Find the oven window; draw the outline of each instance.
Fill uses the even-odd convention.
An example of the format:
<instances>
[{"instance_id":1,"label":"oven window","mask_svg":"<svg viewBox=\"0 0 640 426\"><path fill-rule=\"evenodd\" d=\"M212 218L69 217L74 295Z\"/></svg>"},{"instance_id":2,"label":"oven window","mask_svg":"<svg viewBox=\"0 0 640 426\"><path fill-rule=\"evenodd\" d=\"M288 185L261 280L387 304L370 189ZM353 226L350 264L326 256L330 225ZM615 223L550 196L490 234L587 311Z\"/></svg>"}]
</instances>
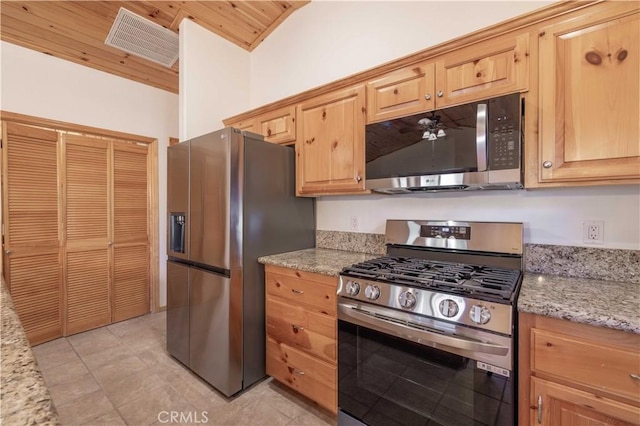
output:
<instances>
[{"instance_id":1,"label":"oven window","mask_svg":"<svg viewBox=\"0 0 640 426\"><path fill-rule=\"evenodd\" d=\"M409 425L438 426L469 425L513 425L512 395L513 389L512 380L477 368L474 360L420 345L339 320L339 408L345 412L370 426Z\"/></svg>"}]
</instances>

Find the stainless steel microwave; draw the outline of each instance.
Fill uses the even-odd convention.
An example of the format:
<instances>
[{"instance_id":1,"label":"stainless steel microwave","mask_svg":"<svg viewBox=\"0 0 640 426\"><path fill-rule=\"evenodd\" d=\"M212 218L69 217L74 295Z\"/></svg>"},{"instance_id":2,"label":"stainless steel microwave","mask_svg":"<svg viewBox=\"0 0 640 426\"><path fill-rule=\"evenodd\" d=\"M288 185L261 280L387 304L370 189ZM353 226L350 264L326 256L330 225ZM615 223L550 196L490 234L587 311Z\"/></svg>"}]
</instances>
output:
<instances>
[{"instance_id":1,"label":"stainless steel microwave","mask_svg":"<svg viewBox=\"0 0 640 426\"><path fill-rule=\"evenodd\" d=\"M425 191L492 189L523 189L523 119L524 105L518 93L479 102L457 106L366 125L366 177L365 188L375 192L391 194Z\"/></svg>"}]
</instances>

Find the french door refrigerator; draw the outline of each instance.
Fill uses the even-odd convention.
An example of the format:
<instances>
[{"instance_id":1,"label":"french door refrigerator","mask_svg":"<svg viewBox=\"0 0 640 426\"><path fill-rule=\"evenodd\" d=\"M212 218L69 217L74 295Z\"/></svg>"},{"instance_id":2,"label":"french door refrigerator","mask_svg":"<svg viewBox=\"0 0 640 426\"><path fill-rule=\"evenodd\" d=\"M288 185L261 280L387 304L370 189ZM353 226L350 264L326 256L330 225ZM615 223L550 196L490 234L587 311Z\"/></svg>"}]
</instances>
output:
<instances>
[{"instance_id":1,"label":"french door refrigerator","mask_svg":"<svg viewBox=\"0 0 640 426\"><path fill-rule=\"evenodd\" d=\"M231 128L225 129L168 147L168 248L167 277L167 349L170 354L222 393L229 396L241 391L265 376L265 307L264 268L256 261L259 256L315 247L315 205L313 199L295 197L294 149L265 142L261 136Z\"/></svg>"}]
</instances>

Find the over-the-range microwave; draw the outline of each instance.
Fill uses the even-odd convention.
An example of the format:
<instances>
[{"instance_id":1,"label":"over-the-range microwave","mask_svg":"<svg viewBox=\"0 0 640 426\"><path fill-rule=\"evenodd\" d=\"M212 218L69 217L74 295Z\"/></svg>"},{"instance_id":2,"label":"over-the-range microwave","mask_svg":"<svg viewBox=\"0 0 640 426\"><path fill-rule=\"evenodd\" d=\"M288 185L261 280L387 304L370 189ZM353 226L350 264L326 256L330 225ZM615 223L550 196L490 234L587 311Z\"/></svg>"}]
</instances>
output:
<instances>
[{"instance_id":1,"label":"over-the-range microwave","mask_svg":"<svg viewBox=\"0 0 640 426\"><path fill-rule=\"evenodd\" d=\"M518 93L478 102L451 107L366 125L366 177L365 188L377 192L392 194L425 191L490 189L523 189L523 141L524 105Z\"/></svg>"}]
</instances>

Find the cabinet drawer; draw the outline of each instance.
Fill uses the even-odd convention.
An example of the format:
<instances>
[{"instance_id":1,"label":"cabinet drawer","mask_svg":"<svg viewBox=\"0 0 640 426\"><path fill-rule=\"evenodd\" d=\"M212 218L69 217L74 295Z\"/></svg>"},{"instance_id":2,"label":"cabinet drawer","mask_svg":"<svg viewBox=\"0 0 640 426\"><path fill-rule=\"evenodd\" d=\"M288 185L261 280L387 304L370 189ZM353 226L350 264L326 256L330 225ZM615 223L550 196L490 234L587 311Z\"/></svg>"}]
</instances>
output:
<instances>
[{"instance_id":1,"label":"cabinet drawer","mask_svg":"<svg viewBox=\"0 0 640 426\"><path fill-rule=\"evenodd\" d=\"M532 369L537 372L548 373L638 401L640 397L640 380L632 378L631 374L640 375L640 353L626 350L611 346L606 346L584 339L579 340L570 336L537 329L532 329Z\"/></svg>"},{"instance_id":2,"label":"cabinet drawer","mask_svg":"<svg viewBox=\"0 0 640 426\"><path fill-rule=\"evenodd\" d=\"M334 277L330 277L283 268L266 268L266 279L267 294L283 298L298 303L306 304L320 312L327 314L335 314L336 310L336 291L337 279Z\"/></svg>"},{"instance_id":3,"label":"cabinet drawer","mask_svg":"<svg viewBox=\"0 0 640 426\"><path fill-rule=\"evenodd\" d=\"M335 365L336 359L336 321L335 317L310 311L302 307L283 303L274 298L267 296L266 320L267 334L278 341L305 351Z\"/></svg>"},{"instance_id":4,"label":"cabinet drawer","mask_svg":"<svg viewBox=\"0 0 640 426\"><path fill-rule=\"evenodd\" d=\"M267 345L266 368L267 374L313 400L333 413L337 412L337 371L336 367L315 359L284 344L280 344L271 338L267 338Z\"/></svg>"}]
</instances>

